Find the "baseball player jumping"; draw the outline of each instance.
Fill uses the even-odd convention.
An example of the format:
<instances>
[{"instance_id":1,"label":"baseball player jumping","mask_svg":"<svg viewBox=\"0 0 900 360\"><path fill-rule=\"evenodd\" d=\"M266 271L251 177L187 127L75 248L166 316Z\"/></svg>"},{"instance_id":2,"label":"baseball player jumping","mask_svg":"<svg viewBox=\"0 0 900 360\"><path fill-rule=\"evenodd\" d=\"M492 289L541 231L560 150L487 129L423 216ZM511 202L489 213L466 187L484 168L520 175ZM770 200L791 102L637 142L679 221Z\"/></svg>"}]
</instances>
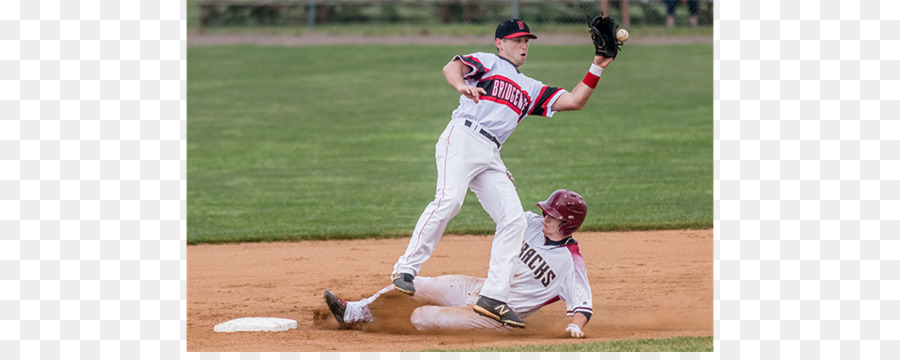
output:
<instances>
[{"instance_id":1,"label":"baseball player jumping","mask_svg":"<svg viewBox=\"0 0 900 360\"><path fill-rule=\"evenodd\" d=\"M584 337L583 329L592 315L592 294L584 261L579 251L578 244L572 236L584 221L587 208L581 196L570 190L557 190L546 200L537 204L543 211L543 217L531 212L523 212L523 218L526 223L524 241L513 255L514 263L513 276L509 290L508 300L511 310L523 317L529 316L542 307L560 300L566 301L567 315L574 317L565 330L571 337ZM486 279L460 275L446 275L433 278L427 277L415 277L417 290L412 297L437 305L427 305L416 308L409 320L417 330L447 329L506 329L504 325L489 318L477 315L470 310L477 302L487 285ZM393 286L389 285L370 297L359 301L348 302L340 299L327 289L323 295L326 303L340 326L345 327L357 323L375 321L368 306L381 295L392 290Z\"/></svg>"},{"instance_id":2,"label":"baseball player jumping","mask_svg":"<svg viewBox=\"0 0 900 360\"><path fill-rule=\"evenodd\" d=\"M577 110L584 107L596 86L602 72L615 57L596 55L584 79L569 92L560 88L548 86L521 73L518 69L526 62L530 39L537 39L523 20L511 19L498 24L495 34L496 54L478 52L466 55L457 55L442 69L446 82L460 93L459 105L435 146L437 181L435 198L424 210L417 223L405 253L396 261L392 275L394 288L408 295L416 294L415 278L424 262L431 256L448 223L458 212L464 201L467 189L471 189L496 225L487 277L474 308L475 312L514 327L525 327L516 310L510 311L509 303L515 264L527 225L526 217L512 181L500 156L500 149L519 123L528 115L552 117L555 112Z\"/></svg>"}]
</instances>

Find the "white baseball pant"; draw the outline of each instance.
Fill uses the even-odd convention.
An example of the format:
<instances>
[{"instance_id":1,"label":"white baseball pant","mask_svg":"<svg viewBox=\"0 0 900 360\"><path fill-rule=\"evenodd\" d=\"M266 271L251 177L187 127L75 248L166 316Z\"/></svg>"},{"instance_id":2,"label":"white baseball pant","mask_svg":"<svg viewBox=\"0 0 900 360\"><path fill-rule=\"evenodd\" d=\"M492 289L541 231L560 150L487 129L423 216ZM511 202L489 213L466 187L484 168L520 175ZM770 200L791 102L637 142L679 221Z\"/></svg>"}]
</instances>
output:
<instances>
[{"instance_id":1,"label":"white baseball pant","mask_svg":"<svg viewBox=\"0 0 900 360\"><path fill-rule=\"evenodd\" d=\"M416 308L412 314L410 320L411 324L419 330L458 329L466 330L477 329L508 329L500 323L492 319L479 315L472 310L472 306L477 300L485 279L461 275L446 275L433 278L429 277L416 277L414 281L417 290L412 298L425 301L436 305L427 305ZM386 292L393 290L392 284L381 290L369 298L358 301L348 302L344 317L345 322L350 323L375 321L374 317L368 309L368 305Z\"/></svg>"},{"instance_id":2,"label":"white baseball pant","mask_svg":"<svg viewBox=\"0 0 900 360\"><path fill-rule=\"evenodd\" d=\"M435 198L424 210L418 221L405 254L400 257L394 267L394 273L407 273L417 275L423 263L430 258L448 223L459 212L469 188L475 193L483 207L496 224L487 278L482 291L482 295L504 302L508 301L509 288L514 272L514 260L521 246L527 225L520 199L512 182L508 176L497 145L478 132L478 124L466 127L463 119L454 119L447 126L435 146L435 154L437 169L437 182Z\"/></svg>"}]
</instances>

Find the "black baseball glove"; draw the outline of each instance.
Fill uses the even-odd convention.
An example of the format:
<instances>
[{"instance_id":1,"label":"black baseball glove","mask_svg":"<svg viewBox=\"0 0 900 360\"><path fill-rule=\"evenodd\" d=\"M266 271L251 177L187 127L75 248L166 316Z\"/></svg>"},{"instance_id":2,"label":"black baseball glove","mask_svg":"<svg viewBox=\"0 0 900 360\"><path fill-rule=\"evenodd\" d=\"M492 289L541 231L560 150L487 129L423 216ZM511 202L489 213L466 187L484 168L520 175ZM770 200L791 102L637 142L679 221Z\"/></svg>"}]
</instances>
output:
<instances>
[{"instance_id":1,"label":"black baseball glove","mask_svg":"<svg viewBox=\"0 0 900 360\"><path fill-rule=\"evenodd\" d=\"M586 16L595 50L596 55L604 56L614 58L616 57L622 43L617 40L616 34L618 27L618 22L610 16L604 16L601 11L601 14L593 18L587 15Z\"/></svg>"}]
</instances>

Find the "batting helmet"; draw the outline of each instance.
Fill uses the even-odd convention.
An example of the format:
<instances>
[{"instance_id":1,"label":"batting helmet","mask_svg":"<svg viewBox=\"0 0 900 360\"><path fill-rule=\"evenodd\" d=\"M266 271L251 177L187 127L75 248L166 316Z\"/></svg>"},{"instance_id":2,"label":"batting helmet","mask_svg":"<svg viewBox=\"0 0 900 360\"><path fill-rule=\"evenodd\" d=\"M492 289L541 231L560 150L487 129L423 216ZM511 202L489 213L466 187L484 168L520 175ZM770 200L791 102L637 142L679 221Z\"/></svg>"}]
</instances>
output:
<instances>
[{"instance_id":1,"label":"batting helmet","mask_svg":"<svg viewBox=\"0 0 900 360\"><path fill-rule=\"evenodd\" d=\"M562 235L568 236L575 232L583 223L585 219L587 207L583 198L578 194L570 190L561 189L556 191L545 201L536 204L547 214L563 221L560 225L559 230Z\"/></svg>"}]
</instances>

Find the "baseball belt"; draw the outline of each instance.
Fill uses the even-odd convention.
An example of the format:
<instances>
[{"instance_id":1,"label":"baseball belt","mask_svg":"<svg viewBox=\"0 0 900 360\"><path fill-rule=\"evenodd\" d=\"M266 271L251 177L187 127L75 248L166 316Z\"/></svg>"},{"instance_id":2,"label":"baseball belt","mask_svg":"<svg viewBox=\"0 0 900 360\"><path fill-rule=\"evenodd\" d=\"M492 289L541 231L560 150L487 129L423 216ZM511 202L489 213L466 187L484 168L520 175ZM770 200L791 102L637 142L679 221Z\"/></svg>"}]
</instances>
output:
<instances>
[{"instance_id":1,"label":"baseball belt","mask_svg":"<svg viewBox=\"0 0 900 360\"><path fill-rule=\"evenodd\" d=\"M497 147L500 148L501 144L497 138L497 137L493 135L485 130L479 128L478 133L482 135L489 140L496 144ZM469 120L465 120L464 125L475 130L475 128L473 122Z\"/></svg>"}]
</instances>

